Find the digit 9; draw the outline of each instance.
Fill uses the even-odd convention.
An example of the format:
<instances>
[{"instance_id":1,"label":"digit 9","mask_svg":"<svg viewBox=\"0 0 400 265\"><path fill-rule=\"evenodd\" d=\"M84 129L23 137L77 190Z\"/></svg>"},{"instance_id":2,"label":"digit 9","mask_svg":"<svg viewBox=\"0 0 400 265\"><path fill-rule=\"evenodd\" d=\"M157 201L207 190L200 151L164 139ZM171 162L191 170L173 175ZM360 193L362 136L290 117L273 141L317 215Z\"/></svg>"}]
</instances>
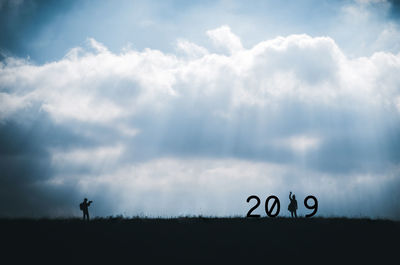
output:
<instances>
[{"instance_id":1,"label":"digit 9","mask_svg":"<svg viewBox=\"0 0 400 265\"><path fill-rule=\"evenodd\" d=\"M307 209L313 210L313 212L309 214L306 215L306 217L311 217L315 215L318 209L318 202L316 198L317 197L315 197L311 195L307 196L304 200L304 204ZM311 200L309 199L314 200L314 204L313 205L309 205L308 203L308 200Z\"/></svg>"}]
</instances>

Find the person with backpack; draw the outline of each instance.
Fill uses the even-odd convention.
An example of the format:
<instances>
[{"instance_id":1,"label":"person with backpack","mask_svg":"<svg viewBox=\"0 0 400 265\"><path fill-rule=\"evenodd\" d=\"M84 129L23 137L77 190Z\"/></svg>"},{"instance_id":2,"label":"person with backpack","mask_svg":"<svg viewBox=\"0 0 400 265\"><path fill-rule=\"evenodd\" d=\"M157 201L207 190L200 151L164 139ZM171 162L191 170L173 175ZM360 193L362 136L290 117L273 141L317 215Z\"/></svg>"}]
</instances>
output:
<instances>
[{"instance_id":1,"label":"person with backpack","mask_svg":"<svg viewBox=\"0 0 400 265\"><path fill-rule=\"evenodd\" d=\"M290 203L288 206L288 210L292 213L291 214L292 219L293 217L297 218L297 210L298 208L297 201L294 194L292 196L292 192L291 191L289 195Z\"/></svg>"},{"instance_id":2,"label":"person with backpack","mask_svg":"<svg viewBox=\"0 0 400 265\"><path fill-rule=\"evenodd\" d=\"M88 208L93 201L88 201L87 197L86 199L85 197L84 200L81 204L80 202L80 210L84 211L83 212L83 219L84 221L86 216L87 220L88 222L89 220L89 215Z\"/></svg>"}]
</instances>

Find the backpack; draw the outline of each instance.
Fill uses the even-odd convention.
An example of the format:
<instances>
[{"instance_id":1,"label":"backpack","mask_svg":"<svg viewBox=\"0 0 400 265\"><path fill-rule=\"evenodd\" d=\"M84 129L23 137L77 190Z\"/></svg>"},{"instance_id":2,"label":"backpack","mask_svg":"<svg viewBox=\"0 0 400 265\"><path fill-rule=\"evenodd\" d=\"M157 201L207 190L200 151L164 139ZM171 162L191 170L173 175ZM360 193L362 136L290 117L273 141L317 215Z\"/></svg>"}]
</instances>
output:
<instances>
[{"instance_id":1,"label":"backpack","mask_svg":"<svg viewBox=\"0 0 400 265\"><path fill-rule=\"evenodd\" d=\"M82 210L84 210L84 206L83 203L81 203L79 204L80 210L84 211Z\"/></svg>"}]
</instances>

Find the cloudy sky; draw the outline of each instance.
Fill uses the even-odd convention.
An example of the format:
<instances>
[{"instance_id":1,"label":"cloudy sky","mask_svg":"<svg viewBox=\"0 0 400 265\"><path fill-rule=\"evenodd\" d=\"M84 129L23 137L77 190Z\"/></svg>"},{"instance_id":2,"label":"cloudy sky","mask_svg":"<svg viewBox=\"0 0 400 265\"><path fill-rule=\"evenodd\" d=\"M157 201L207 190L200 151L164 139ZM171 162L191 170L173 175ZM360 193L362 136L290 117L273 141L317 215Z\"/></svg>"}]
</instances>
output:
<instances>
[{"instance_id":1,"label":"cloudy sky","mask_svg":"<svg viewBox=\"0 0 400 265\"><path fill-rule=\"evenodd\" d=\"M173 216L184 215L245 216L252 205L245 201L253 193L262 199L262 205L254 212L265 216L263 202L271 194L279 196L282 206L280 216L287 216L288 192L293 191L298 198L300 216L309 213L302 201L308 195L315 195L320 203L317 215L400 219L400 4L395 1L378 0L338 1L180 1L66 1L0 0L0 165L0 217L80 216L79 203L85 196L94 201L90 213L95 216L123 215L128 216Z\"/></svg>"}]
</instances>

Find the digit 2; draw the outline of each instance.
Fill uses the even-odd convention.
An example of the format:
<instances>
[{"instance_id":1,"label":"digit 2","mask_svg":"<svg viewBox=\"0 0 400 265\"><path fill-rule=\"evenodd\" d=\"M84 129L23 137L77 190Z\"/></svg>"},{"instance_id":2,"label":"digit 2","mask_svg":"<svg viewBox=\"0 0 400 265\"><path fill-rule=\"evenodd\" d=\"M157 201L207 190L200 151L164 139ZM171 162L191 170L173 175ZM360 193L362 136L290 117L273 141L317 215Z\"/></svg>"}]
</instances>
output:
<instances>
[{"instance_id":1,"label":"digit 2","mask_svg":"<svg viewBox=\"0 0 400 265\"><path fill-rule=\"evenodd\" d=\"M260 215L258 214L252 214L253 211L260 205L260 201L259 197L255 195L252 195L247 198L247 203L251 202L249 201L253 199L254 199L258 202L248 211L247 216L248 217L260 217Z\"/></svg>"}]
</instances>

